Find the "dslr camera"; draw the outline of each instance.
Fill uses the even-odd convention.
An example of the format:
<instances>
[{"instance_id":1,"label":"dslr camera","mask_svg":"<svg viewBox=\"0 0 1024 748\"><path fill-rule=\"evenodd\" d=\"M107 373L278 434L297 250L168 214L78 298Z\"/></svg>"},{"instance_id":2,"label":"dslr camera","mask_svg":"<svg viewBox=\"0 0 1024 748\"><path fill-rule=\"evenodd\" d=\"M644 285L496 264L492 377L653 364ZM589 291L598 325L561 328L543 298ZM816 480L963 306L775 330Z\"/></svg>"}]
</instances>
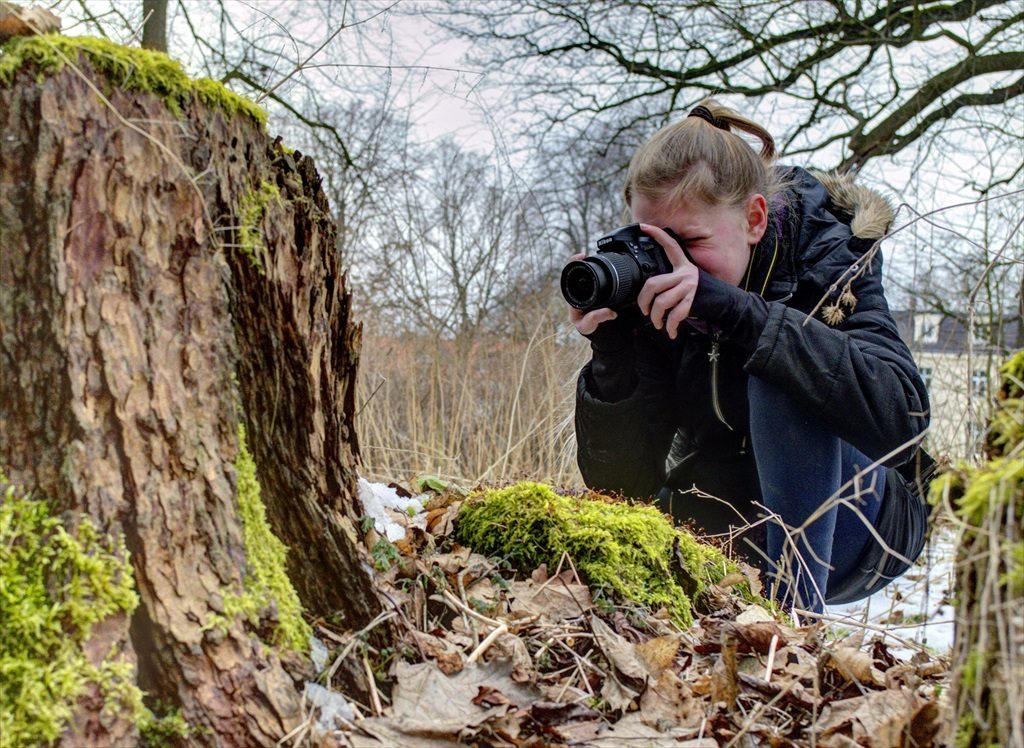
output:
<instances>
[{"instance_id":1,"label":"dslr camera","mask_svg":"<svg viewBox=\"0 0 1024 748\"><path fill-rule=\"evenodd\" d=\"M638 224L631 224L617 229L597 240L597 252L583 259L570 262L563 269L561 275L561 291L567 302L572 306L583 311L606 307L617 309L627 308L635 303L641 289L648 278L670 272L672 267L661 245L641 231Z\"/></svg>"}]
</instances>

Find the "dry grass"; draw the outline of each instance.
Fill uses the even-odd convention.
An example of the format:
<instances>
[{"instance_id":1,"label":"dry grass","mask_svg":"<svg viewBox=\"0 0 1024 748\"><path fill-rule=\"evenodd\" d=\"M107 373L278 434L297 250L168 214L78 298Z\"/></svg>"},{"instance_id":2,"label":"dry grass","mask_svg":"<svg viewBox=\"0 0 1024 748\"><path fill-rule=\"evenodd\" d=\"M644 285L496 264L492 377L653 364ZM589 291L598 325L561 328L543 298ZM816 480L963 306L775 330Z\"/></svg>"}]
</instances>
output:
<instances>
[{"instance_id":1,"label":"dry grass","mask_svg":"<svg viewBox=\"0 0 1024 748\"><path fill-rule=\"evenodd\" d=\"M576 378L590 351L583 339L566 334L566 321L543 318L527 340L510 340L506 335L480 335L454 340L442 340L427 335L398 337L376 335L369 329L364 335L357 392L357 424L363 461L362 472L369 480L405 480L424 473L465 483L527 479L569 486L583 486L576 463L573 419Z\"/></svg>"}]
</instances>

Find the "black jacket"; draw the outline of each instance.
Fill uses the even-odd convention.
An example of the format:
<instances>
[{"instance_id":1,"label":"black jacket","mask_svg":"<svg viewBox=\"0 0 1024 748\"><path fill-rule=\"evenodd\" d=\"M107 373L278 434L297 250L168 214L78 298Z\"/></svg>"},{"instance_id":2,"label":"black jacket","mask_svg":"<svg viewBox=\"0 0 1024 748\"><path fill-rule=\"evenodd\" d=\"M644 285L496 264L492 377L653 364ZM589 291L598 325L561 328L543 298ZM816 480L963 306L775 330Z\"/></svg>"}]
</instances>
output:
<instances>
[{"instance_id":1,"label":"black jacket","mask_svg":"<svg viewBox=\"0 0 1024 748\"><path fill-rule=\"evenodd\" d=\"M893 219L886 200L844 178L822 177L829 187L805 169L786 169L788 189L771 204L769 228L752 254L747 291L730 286L702 272L689 321L674 341L647 321L640 324L620 319L602 325L592 339L593 357L580 374L577 393L576 422L579 467L588 486L641 498L654 496L665 486L688 489L693 486L730 502L748 521L756 518L751 503L761 497L749 441L746 384L750 374L782 388L837 435L868 456L894 468L914 456L914 444L929 423L927 393L908 348L900 338L882 291L882 255L869 253ZM683 512L711 533L721 531L738 519L717 501Z\"/></svg>"}]
</instances>

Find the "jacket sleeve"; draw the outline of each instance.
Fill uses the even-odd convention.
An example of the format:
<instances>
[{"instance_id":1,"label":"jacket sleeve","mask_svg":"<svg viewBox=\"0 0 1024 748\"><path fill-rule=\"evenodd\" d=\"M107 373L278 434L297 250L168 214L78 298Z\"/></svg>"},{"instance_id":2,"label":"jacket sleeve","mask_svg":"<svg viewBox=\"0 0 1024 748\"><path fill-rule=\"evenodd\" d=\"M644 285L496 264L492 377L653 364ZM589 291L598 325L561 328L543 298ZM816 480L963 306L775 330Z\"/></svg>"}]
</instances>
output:
<instances>
[{"instance_id":1,"label":"jacket sleeve","mask_svg":"<svg viewBox=\"0 0 1024 748\"><path fill-rule=\"evenodd\" d=\"M794 398L806 404L808 411L820 419L830 430L874 460L888 456L885 465L899 466L913 455L916 441L929 424L929 405L926 391L908 348L900 338L881 289L881 256L875 255L872 268L852 285L857 304L852 314L836 329L802 312L779 303L769 303L767 320L744 370L784 389Z\"/></svg>"},{"instance_id":2,"label":"jacket sleeve","mask_svg":"<svg viewBox=\"0 0 1024 748\"><path fill-rule=\"evenodd\" d=\"M577 382L575 421L577 444L577 460L586 485L594 489L615 492L638 498L647 498L656 494L667 478L665 465L675 428L671 415L671 366L668 355L656 342L641 335L635 343L636 385L625 398L612 402L602 400L599 389L594 386L592 363L588 363L581 372Z\"/></svg>"}]
</instances>

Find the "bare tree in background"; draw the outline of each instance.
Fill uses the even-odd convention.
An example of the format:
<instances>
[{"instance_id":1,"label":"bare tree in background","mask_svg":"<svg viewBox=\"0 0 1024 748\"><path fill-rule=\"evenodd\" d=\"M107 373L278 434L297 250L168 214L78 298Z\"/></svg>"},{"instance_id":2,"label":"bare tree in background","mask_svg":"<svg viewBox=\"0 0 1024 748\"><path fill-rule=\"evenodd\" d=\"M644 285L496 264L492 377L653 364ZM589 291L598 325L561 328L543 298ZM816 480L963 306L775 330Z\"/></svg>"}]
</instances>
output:
<instances>
[{"instance_id":1,"label":"bare tree in background","mask_svg":"<svg viewBox=\"0 0 1024 748\"><path fill-rule=\"evenodd\" d=\"M434 333L452 337L487 329L504 295L518 285L518 271L530 266L522 199L488 157L464 149L446 139L414 159L415 169L396 192L384 197L392 211L389 223L365 250L373 254L360 273L362 291L368 298L368 313L386 321L385 327L417 333Z\"/></svg>"},{"instance_id":2,"label":"bare tree in background","mask_svg":"<svg viewBox=\"0 0 1024 748\"><path fill-rule=\"evenodd\" d=\"M278 0L250 3L231 3L221 0L190 2L183 0L134 0L130 3L105 0L59 0L54 11L64 18L65 32L98 35L126 45L134 43L141 32L142 46L167 52L185 64L188 70L216 80L263 105L275 122L293 124L318 133L353 166L345 130L319 110L315 104L333 99L383 99L387 95L391 74L386 65L374 65L383 58L379 49L390 47L389 12L396 2L380 0L307 0L300 3Z\"/></svg>"},{"instance_id":3,"label":"bare tree in background","mask_svg":"<svg viewBox=\"0 0 1024 748\"><path fill-rule=\"evenodd\" d=\"M1024 54L1020 43L1024 21L1024 7L1019 2L910 0L862 2L761 2L757 0L669 0L661 2L566 0L512 0L487 7L471 2L443 8L440 21L452 32L475 40L481 60L496 74L527 78L530 99L548 107L552 122L573 122L585 133L593 120L642 101L644 111L619 119L624 130L646 120L655 125L708 94L737 94L759 101L762 113L774 114L774 130L784 129L783 149L790 154L831 151L841 169L858 168L870 159L897 154L944 129L983 126L988 134L1020 152ZM1021 174L1021 159L1014 158L996 168L987 182L997 184Z\"/></svg>"},{"instance_id":4,"label":"bare tree in background","mask_svg":"<svg viewBox=\"0 0 1024 748\"><path fill-rule=\"evenodd\" d=\"M979 227L970 232L979 236L980 241L975 242L965 239L965 232L937 229L931 231L932 239L923 243L914 277L908 281L902 278L895 279L914 298L917 305L954 320L966 329L972 330L974 339L993 350L1005 353L1014 342L1006 335L1022 321L1019 296L1024 272L1024 236L1018 227L1021 219L1019 207L1008 200L995 203L982 203L977 206ZM1013 230L1014 212L1017 219L1018 230Z\"/></svg>"}]
</instances>

